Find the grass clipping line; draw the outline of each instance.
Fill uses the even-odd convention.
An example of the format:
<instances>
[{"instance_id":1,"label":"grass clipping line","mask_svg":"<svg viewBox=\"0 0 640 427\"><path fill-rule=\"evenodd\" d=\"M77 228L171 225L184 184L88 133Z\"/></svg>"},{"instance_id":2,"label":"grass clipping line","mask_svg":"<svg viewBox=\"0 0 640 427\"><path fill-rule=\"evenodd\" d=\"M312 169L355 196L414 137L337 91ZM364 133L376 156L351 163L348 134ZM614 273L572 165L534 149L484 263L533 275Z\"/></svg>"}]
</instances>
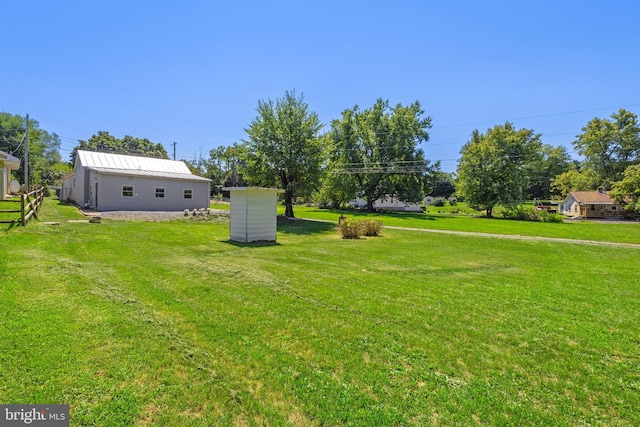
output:
<instances>
[{"instance_id":1,"label":"grass clipping line","mask_svg":"<svg viewBox=\"0 0 640 427\"><path fill-rule=\"evenodd\" d=\"M362 235L367 236L379 236L383 226L382 221L370 218L360 219L348 218L340 217L339 224L339 230L343 239L359 239Z\"/></svg>"}]
</instances>

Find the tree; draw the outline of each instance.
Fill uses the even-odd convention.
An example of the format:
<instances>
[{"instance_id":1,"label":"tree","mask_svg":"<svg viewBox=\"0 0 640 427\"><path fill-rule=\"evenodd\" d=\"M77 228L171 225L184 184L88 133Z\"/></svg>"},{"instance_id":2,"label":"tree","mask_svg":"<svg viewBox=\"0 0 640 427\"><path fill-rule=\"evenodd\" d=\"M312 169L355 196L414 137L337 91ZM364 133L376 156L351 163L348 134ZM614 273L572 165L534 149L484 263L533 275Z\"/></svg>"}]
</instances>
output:
<instances>
[{"instance_id":1,"label":"tree","mask_svg":"<svg viewBox=\"0 0 640 427\"><path fill-rule=\"evenodd\" d=\"M531 178L526 192L527 197L531 199L547 199L551 198L552 190L551 183L557 176L569 170L571 163L571 159L565 147L561 146L555 147L544 143L539 154L532 162L530 166L531 170Z\"/></svg>"},{"instance_id":2,"label":"tree","mask_svg":"<svg viewBox=\"0 0 640 427\"><path fill-rule=\"evenodd\" d=\"M322 127L317 113L310 111L302 95L296 96L295 91L291 92L287 91L283 97L276 100L260 100L256 109L258 114L246 129L248 140L244 140L246 152L245 178L253 184L264 186L278 186L284 190L285 212L286 217L294 217L293 202L295 197L309 195L318 188L325 154L317 134Z\"/></svg>"},{"instance_id":3,"label":"tree","mask_svg":"<svg viewBox=\"0 0 640 427\"><path fill-rule=\"evenodd\" d=\"M69 167L62 162L59 152L60 142L58 135L54 133L51 134L40 128L38 121L30 118L29 123L29 158L28 162L29 184L52 185L64 174L70 171ZM0 150L11 153L15 156L24 159L24 155L26 127L26 117L0 112ZM20 169L15 173L17 180L22 181L24 174L24 162L21 161Z\"/></svg>"},{"instance_id":4,"label":"tree","mask_svg":"<svg viewBox=\"0 0 640 427\"><path fill-rule=\"evenodd\" d=\"M588 122L586 126L582 128L583 133L578 135L573 143L577 153L585 157L585 167L593 171L597 178L598 185L607 188L611 188L612 183L622 180L624 172L630 165L640 163L640 128L636 115L624 109L620 109L617 113L611 114L611 120L595 118Z\"/></svg>"},{"instance_id":5,"label":"tree","mask_svg":"<svg viewBox=\"0 0 640 427\"><path fill-rule=\"evenodd\" d=\"M329 135L331 142L331 158L336 168L335 172L344 175L342 188L356 189L367 202L367 210L374 211L373 202L388 195L393 195L404 201L417 202L423 198L423 175L427 166L422 150L418 148L419 144L428 140L427 129L431 127L431 117L422 117L424 113L417 101L407 106L397 105L390 109L388 101L378 99L371 109L360 110L357 105L342 112L342 120L334 120Z\"/></svg>"},{"instance_id":6,"label":"tree","mask_svg":"<svg viewBox=\"0 0 640 427\"><path fill-rule=\"evenodd\" d=\"M240 170L243 164L241 145L236 143L230 146L220 146L210 150L208 159L199 159L197 169L200 174L212 180L212 185L215 187L228 186L232 187L246 185Z\"/></svg>"},{"instance_id":7,"label":"tree","mask_svg":"<svg viewBox=\"0 0 640 427\"><path fill-rule=\"evenodd\" d=\"M597 178L591 170L581 171L577 169L571 169L558 175L552 180L551 185L552 192L559 195L564 199L571 191L585 191L592 190L597 187Z\"/></svg>"},{"instance_id":8,"label":"tree","mask_svg":"<svg viewBox=\"0 0 640 427\"><path fill-rule=\"evenodd\" d=\"M492 217L493 208L499 204L509 207L515 206L521 202L531 174L531 163L541 150L540 134L535 134L533 130L525 129L516 130L511 123L507 122L503 125L497 125L483 134L477 130L473 131L471 138L461 149L461 158L458 165L458 192L465 197L468 203L484 209L487 217Z\"/></svg>"},{"instance_id":9,"label":"tree","mask_svg":"<svg viewBox=\"0 0 640 427\"><path fill-rule=\"evenodd\" d=\"M168 153L162 144L158 143L156 144L145 138L138 138L127 135L121 139L117 138L105 131L98 131L98 133L93 135L87 140L79 140L79 144L72 150L71 157L71 164L74 164L78 150L82 150L115 153L119 154L136 155L169 159Z\"/></svg>"},{"instance_id":10,"label":"tree","mask_svg":"<svg viewBox=\"0 0 640 427\"><path fill-rule=\"evenodd\" d=\"M626 202L625 208L640 213L640 164L630 166L624 171L622 180L614 183L612 189L609 193L610 196L619 202Z\"/></svg>"}]
</instances>

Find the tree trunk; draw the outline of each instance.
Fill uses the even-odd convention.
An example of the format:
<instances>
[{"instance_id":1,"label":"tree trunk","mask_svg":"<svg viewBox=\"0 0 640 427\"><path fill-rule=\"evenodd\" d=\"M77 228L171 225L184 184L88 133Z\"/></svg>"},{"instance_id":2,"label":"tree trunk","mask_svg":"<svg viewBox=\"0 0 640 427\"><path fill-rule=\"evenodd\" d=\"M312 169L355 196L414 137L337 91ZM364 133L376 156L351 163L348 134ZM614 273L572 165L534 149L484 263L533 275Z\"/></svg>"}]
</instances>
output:
<instances>
[{"instance_id":1,"label":"tree trunk","mask_svg":"<svg viewBox=\"0 0 640 427\"><path fill-rule=\"evenodd\" d=\"M285 216L289 218L294 218L293 205L292 201L293 197L290 193L286 192L285 195Z\"/></svg>"},{"instance_id":2,"label":"tree trunk","mask_svg":"<svg viewBox=\"0 0 640 427\"><path fill-rule=\"evenodd\" d=\"M374 205L373 207L374 201L372 198L368 198L367 201L367 211L370 212L375 212Z\"/></svg>"},{"instance_id":3,"label":"tree trunk","mask_svg":"<svg viewBox=\"0 0 640 427\"><path fill-rule=\"evenodd\" d=\"M486 213L487 218L492 218L492 207L488 207L487 206Z\"/></svg>"}]
</instances>

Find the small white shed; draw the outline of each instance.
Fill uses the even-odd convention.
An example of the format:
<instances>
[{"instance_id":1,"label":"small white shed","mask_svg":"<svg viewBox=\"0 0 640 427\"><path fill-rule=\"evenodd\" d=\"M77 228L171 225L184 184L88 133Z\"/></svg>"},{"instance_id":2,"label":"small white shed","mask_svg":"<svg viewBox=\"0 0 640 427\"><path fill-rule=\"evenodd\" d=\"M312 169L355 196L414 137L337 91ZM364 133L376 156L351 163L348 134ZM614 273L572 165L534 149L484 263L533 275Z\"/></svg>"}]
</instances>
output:
<instances>
[{"instance_id":1,"label":"small white shed","mask_svg":"<svg viewBox=\"0 0 640 427\"><path fill-rule=\"evenodd\" d=\"M222 190L230 192L230 239L234 241L241 242L276 241L277 223L277 216L276 212L277 204L277 195L284 191L272 188L248 187L226 187Z\"/></svg>"}]
</instances>

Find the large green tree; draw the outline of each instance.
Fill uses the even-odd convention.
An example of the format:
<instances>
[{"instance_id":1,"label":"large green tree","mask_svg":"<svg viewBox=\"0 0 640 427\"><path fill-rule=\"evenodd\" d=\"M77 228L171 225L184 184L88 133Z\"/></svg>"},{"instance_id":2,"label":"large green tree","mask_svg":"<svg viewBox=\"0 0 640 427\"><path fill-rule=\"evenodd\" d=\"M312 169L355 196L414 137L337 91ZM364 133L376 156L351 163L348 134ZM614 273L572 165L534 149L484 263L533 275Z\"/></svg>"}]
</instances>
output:
<instances>
[{"instance_id":1,"label":"large green tree","mask_svg":"<svg viewBox=\"0 0 640 427\"><path fill-rule=\"evenodd\" d=\"M37 120L29 118L28 147L29 151L28 162L29 185L52 185L64 174L71 170L69 166L62 162L59 151L60 141L57 134L41 129ZM24 178L24 150L26 146L26 117L0 112L0 150L11 153L22 160L20 168L14 175L21 183Z\"/></svg>"},{"instance_id":2,"label":"large green tree","mask_svg":"<svg viewBox=\"0 0 640 427\"><path fill-rule=\"evenodd\" d=\"M571 168L571 159L565 147L561 146L555 147L544 143L541 148L539 155L534 158L530 166L531 172L530 182L526 191L527 198L536 199L547 199L551 198L552 192L552 182L557 176L566 172Z\"/></svg>"},{"instance_id":3,"label":"large green tree","mask_svg":"<svg viewBox=\"0 0 640 427\"><path fill-rule=\"evenodd\" d=\"M121 154L136 155L169 159L167 152L163 145L159 143L154 143L145 138L138 138L127 135L123 138L117 138L106 131L101 131L93 135L87 140L80 140L78 145L72 150L71 157L71 163L74 164L78 150L82 150L114 153Z\"/></svg>"},{"instance_id":4,"label":"large green tree","mask_svg":"<svg viewBox=\"0 0 640 427\"><path fill-rule=\"evenodd\" d=\"M325 156L325 151L318 136L322 125L317 114L309 109L303 95L297 96L295 91L287 91L283 97L276 100L259 100L256 110L258 114L245 130L249 138L244 141L246 149L246 163L243 169L245 178L252 184L263 186L277 186L284 190L285 212L286 217L294 217L293 204L295 198L309 196L318 188Z\"/></svg>"},{"instance_id":5,"label":"large green tree","mask_svg":"<svg viewBox=\"0 0 640 427\"><path fill-rule=\"evenodd\" d=\"M493 208L497 205L512 207L522 202L526 187L530 181L532 163L538 158L541 149L540 134L535 134L533 130L525 129L516 130L511 123L507 122L503 125L497 125L483 134L476 130L472 133L471 139L462 147L457 173L457 188L459 193L464 196L468 203L485 210L487 217L492 217Z\"/></svg>"},{"instance_id":6,"label":"large green tree","mask_svg":"<svg viewBox=\"0 0 640 427\"><path fill-rule=\"evenodd\" d=\"M599 185L609 189L614 182L622 180L624 171L631 165L640 163L640 126L636 115L624 109L621 109L617 112L612 114L610 119L595 118L588 122L586 126L582 128L583 133L579 134L573 144L578 154L584 156L584 167L594 172Z\"/></svg>"},{"instance_id":7,"label":"large green tree","mask_svg":"<svg viewBox=\"0 0 640 427\"><path fill-rule=\"evenodd\" d=\"M630 166L624 171L622 180L614 183L612 189L609 193L611 197L621 202L626 202L625 208L640 213L640 164Z\"/></svg>"},{"instance_id":8,"label":"large green tree","mask_svg":"<svg viewBox=\"0 0 640 427\"><path fill-rule=\"evenodd\" d=\"M362 110L357 106L343 111L341 120L333 120L329 136L334 172L342 175L341 179L335 178L334 182L342 192L346 190L359 192L367 202L367 210L374 211L374 201L390 194L404 201L417 202L423 198L423 177L428 165L422 150L418 148L419 144L428 140L427 129L431 128L431 117L424 117L424 112L417 101L407 106L399 104L391 108L388 101L378 99L371 108Z\"/></svg>"},{"instance_id":9,"label":"large green tree","mask_svg":"<svg viewBox=\"0 0 640 427\"><path fill-rule=\"evenodd\" d=\"M597 178L591 170L580 170L573 168L556 176L551 182L551 187L552 193L564 198L572 191L587 191L595 189L597 186Z\"/></svg>"}]
</instances>

